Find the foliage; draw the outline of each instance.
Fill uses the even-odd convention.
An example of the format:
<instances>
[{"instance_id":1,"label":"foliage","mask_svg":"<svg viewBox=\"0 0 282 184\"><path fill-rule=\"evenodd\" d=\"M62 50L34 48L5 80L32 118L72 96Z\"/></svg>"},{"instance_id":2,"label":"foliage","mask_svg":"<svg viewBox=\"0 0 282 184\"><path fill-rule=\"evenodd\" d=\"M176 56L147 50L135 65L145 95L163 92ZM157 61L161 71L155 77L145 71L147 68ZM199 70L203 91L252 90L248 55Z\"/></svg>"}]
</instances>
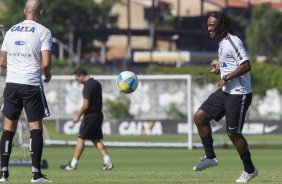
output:
<instances>
[{"instance_id":1,"label":"foliage","mask_svg":"<svg viewBox=\"0 0 282 184\"><path fill-rule=\"evenodd\" d=\"M113 4L117 2L117 0L107 1L105 0L100 3L99 4L92 0L75 1L71 0L57 0L50 3L45 1L46 12L47 16L44 17L43 22L48 27L54 32L54 36L64 41L69 37L67 33L72 31L75 29L105 29L110 28L115 26L115 21L114 16L109 13ZM99 35L92 35L97 37ZM105 39L104 37L99 39Z\"/></svg>"},{"instance_id":2,"label":"foliage","mask_svg":"<svg viewBox=\"0 0 282 184\"><path fill-rule=\"evenodd\" d=\"M23 20L24 18L24 13L23 11L26 0L6 0L4 1L5 7L6 8L2 8L4 9L0 11L0 22L5 26L6 30L8 29L15 24Z\"/></svg>"},{"instance_id":3,"label":"foliage","mask_svg":"<svg viewBox=\"0 0 282 184\"><path fill-rule=\"evenodd\" d=\"M70 66L68 65L66 60L60 60L56 58L53 58L52 65L52 71L53 75L73 75L74 69L75 69L74 66ZM104 72L102 68L95 66L84 65L80 65L81 67L86 68L89 74L92 75L100 75L104 74Z\"/></svg>"},{"instance_id":4,"label":"foliage","mask_svg":"<svg viewBox=\"0 0 282 184\"><path fill-rule=\"evenodd\" d=\"M187 66L179 68L168 66L164 66L156 65L152 64L147 68L146 73L157 74L184 74L199 75L204 76L208 83L209 82L216 82L219 78L219 76L212 73L210 73L210 66Z\"/></svg>"},{"instance_id":5,"label":"foliage","mask_svg":"<svg viewBox=\"0 0 282 184\"><path fill-rule=\"evenodd\" d=\"M77 34L75 39L81 37L86 36L88 39L84 39L83 46L85 47L91 44L89 44L94 38L105 42L108 38L107 29L112 28L116 26L117 16L110 14L111 7L119 0L104 0L99 4L92 0L75 1L73 0L58 0L50 2L46 0L47 1L43 1L44 16L42 18L41 23L47 27L52 31L53 37L57 38L65 43L69 38L70 33L75 33L75 30L84 29L94 30L95 29L102 30L100 35L94 34L89 35ZM4 25L8 29L13 25L25 19L23 11L25 2L27 0L5 0L4 2L5 8L0 13L0 23Z\"/></svg>"},{"instance_id":6,"label":"foliage","mask_svg":"<svg viewBox=\"0 0 282 184\"><path fill-rule=\"evenodd\" d=\"M281 94L282 92L282 84L281 80L282 76L282 68L277 66L265 63L258 63L252 65L252 71L253 89L254 93L258 94L262 96L265 95L266 90L274 88L278 90Z\"/></svg>"},{"instance_id":7,"label":"foliage","mask_svg":"<svg viewBox=\"0 0 282 184\"><path fill-rule=\"evenodd\" d=\"M271 64L267 64L267 62L265 63L252 63L252 70L251 74L252 76L252 80L253 92L261 96L265 95L266 91L273 88L277 89L281 94L282 92L282 67L278 67L275 65ZM179 68L172 67L166 66L150 65L148 68L147 73L160 74L190 74L194 76L202 76L208 81L206 82L216 83L219 78L220 77L209 72L209 67L197 66L190 66Z\"/></svg>"},{"instance_id":8,"label":"foliage","mask_svg":"<svg viewBox=\"0 0 282 184\"><path fill-rule=\"evenodd\" d=\"M114 99L115 100L106 99L104 103L104 111L108 118L109 117L115 119L125 119L129 117L130 117L129 110L130 101L128 97L124 96L122 98Z\"/></svg>"},{"instance_id":9,"label":"foliage","mask_svg":"<svg viewBox=\"0 0 282 184\"><path fill-rule=\"evenodd\" d=\"M246 37L247 45L249 49L251 56L265 56L273 62L277 63L282 64L282 47L281 43L282 37L281 31L282 27L282 14L280 11L272 9L271 4L264 4L257 6L253 9L251 21L246 30Z\"/></svg>"}]
</instances>

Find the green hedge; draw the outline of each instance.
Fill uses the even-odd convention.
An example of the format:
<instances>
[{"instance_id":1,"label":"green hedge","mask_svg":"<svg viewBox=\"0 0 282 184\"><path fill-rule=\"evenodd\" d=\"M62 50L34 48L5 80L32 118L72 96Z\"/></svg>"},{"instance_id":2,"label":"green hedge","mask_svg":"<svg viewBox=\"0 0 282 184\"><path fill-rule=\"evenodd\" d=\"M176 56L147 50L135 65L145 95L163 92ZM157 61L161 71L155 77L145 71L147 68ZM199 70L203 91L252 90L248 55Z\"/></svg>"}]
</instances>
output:
<instances>
[{"instance_id":1,"label":"green hedge","mask_svg":"<svg viewBox=\"0 0 282 184\"><path fill-rule=\"evenodd\" d=\"M282 67L270 64L264 63L252 63L252 81L253 89L254 93L260 95L260 96L264 96L266 92L266 90L270 89L275 88L281 93L282 93ZM207 81L208 82L216 82L219 78L219 76L209 72L211 67L207 66L188 66L179 68L167 66L154 65L150 65L147 70L148 75L149 74L183 74L200 75L204 77Z\"/></svg>"},{"instance_id":2,"label":"green hedge","mask_svg":"<svg viewBox=\"0 0 282 184\"><path fill-rule=\"evenodd\" d=\"M60 60L56 58L52 58L52 73L55 75L73 75L75 68L77 68L78 67L74 65L72 66L68 66L67 61L68 60ZM104 74L102 68L90 66L88 65L79 65L82 67L86 69L90 75L100 75Z\"/></svg>"}]
</instances>

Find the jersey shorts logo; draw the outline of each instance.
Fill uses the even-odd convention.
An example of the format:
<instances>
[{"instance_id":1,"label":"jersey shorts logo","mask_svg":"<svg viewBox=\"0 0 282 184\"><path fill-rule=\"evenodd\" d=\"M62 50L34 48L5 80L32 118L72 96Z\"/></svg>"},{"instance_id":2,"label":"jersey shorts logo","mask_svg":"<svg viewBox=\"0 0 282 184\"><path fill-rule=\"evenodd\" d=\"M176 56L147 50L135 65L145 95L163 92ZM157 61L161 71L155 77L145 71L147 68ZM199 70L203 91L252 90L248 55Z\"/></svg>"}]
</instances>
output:
<instances>
[{"instance_id":1,"label":"jersey shorts logo","mask_svg":"<svg viewBox=\"0 0 282 184\"><path fill-rule=\"evenodd\" d=\"M26 44L25 43L24 41L23 41L15 41L15 45L21 46Z\"/></svg>"},{"instance_id":2,"label":"jersey shorts logo","mask_svg":"<svg viewBox=\"0 0 282 184\"><path fill-rule=\"evenodd\" d=\"M221 68L223 68L227 67L227 64L225 62L221 62Z\"/></svg>"},{"instance_id":3,"label":"jersey shorts logo","mask_svg":"<svg viewBox=\"0 0 282 184\"><path fill-rule=\"evenodd\" d=\"M238 127L229 127L229 130L233 130L237 128Z\"/></svg>"},{"instance_id":4,"label":"jersey shorts logo","mask_svg":"<svg viewBox=\"0 0 282 184\"><path fill-rule=\"evenodd\" d=\"M35 30L35 27L25 26L15 26L11 28L11 32L33 32L34 34Z\"/></svg>"},{"instance_id":5,"label":"jersey shorts logo","mask_svg":"<svg viewBox=\"0 0 282 184\"><path fill-rule=\"evenodd\" d=\"M26 57L31 58L32 56L32 54L26 53L8 53L8 56L11 57Z\"/></svg>"}]
</instances>

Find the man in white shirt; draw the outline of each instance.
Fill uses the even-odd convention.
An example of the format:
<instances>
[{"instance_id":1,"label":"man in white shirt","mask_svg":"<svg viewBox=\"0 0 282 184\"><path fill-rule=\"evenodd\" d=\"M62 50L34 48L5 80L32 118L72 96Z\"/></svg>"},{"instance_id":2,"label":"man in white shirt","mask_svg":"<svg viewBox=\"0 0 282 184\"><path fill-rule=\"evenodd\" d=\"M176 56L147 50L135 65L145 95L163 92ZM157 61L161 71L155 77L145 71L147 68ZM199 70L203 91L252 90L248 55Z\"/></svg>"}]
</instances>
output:
<instances>
[{"instance_id":1,"label":"man in white shirt","mask_svg":"<svg viewBox=\"0 0 282 184\"><path fill-rule=\"evenodd\" d=\"M25 6L24 12L26 16L26 20L15 25L6 33L1 50L0 63L1 67L7 68L6 84L3 95L4 99L4 104L1 110L4 115L3 133L1 139L1 169L0 182L4 182L8 181L9 174L8 165L12 147L12 143L17 127L17 120L18 120L22 110L24 108L29 123L28 125L30 133L30 150L32 161L32 172L33 174L31 182L50 182L41 172L41 159L43 148L43 138L42 119L45 117L50 116L44 93L41 74L43 69L45 77L44 82L49 82L51 79L51 58L52 36L50 31L38 22L43 13L40 0L27 0Z\"/></svg>"},{"instance_id":2,"label":"man in white shirt","mask_svg":"<svg viewBox=\"0 0 282 184\"><path fill-rule=\"evenodd\" d=\"M254 166L251 159L251 155L248 148L248 144L242 133L243 126L245 119L246 112L252 100L252 96L251 79L250 75L251 67L249 60L244 47L240 39L236 36L234 34L230 28L230 21L226 14L222 12L216 12L209 15L207 22L208 31L211 38L216 38L219 42L219 48L218 52L219 56L219 64L212 64L212 72L216 74L221 74L221 78L218 82L218 90L211 94L205 102L201 106L194 116L194 120L205 151L205 156L202 161L192 169L196 171L201 171L207 168L217 166L218 162L213 147L212 131L210 124L210 120L220 121L225 115L226 121L226 130L229 137L239 154L244 166L244 170L236 181L238 183L245 183L258 175L258 171Z\"/></svg>"}]
</instances>

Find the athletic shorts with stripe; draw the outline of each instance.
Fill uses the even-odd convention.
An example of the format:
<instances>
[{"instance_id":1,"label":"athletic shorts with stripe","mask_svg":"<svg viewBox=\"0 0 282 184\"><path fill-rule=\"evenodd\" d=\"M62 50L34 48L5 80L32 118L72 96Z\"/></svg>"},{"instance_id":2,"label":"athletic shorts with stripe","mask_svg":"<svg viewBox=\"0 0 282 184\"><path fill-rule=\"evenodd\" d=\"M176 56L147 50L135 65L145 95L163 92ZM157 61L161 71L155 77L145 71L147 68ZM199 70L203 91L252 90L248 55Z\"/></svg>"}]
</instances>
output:
<instances>
[{"instance_id":1,"label":"athletic shorts with stripe","mask_svg":"<svg viewBox=\"0 0 282 184\"><path fill-rule=\"evenodd\" d=\"M219 121L220 120L225 116L226 122L226 131L229 132L241 133L245 119L246 113L251 103L252 99L252 93L246 94L229 94L224 92L220 89L218 89L218 90L211 94L205 102L201 105L200 109L201 109L210 115L215 121Z\"/></svg>"},{"instance_id":2,"label":"athletic shorts with stripe","mask_svg":"<svg viewBox=\"0 0 282 184\"><path fill-rule=\"evenodd\" d=\"M81 125L79 131L78 137L89 140L99 140L103 139L102 127L103 119L104 119L102 111L98 113L93 113L85 114L82 120Z\"/></svg>"},{"instance_id":3,"label":"athletic shorts with stripe","mask_svg":"<svg viewBox=\"0 0 282 184\"><path fill-rule=\"evenodd\" d=\"M20 116L23 109L24 108L27 118L28 122L32 122L40 120L50 115L46 100L43 89L43 87L30 85L11 83L6 83L3 96L4 98L4 104L1 110L3 112L4 116L11 120L18 120Z\"/></svg>"}]
</instances>

